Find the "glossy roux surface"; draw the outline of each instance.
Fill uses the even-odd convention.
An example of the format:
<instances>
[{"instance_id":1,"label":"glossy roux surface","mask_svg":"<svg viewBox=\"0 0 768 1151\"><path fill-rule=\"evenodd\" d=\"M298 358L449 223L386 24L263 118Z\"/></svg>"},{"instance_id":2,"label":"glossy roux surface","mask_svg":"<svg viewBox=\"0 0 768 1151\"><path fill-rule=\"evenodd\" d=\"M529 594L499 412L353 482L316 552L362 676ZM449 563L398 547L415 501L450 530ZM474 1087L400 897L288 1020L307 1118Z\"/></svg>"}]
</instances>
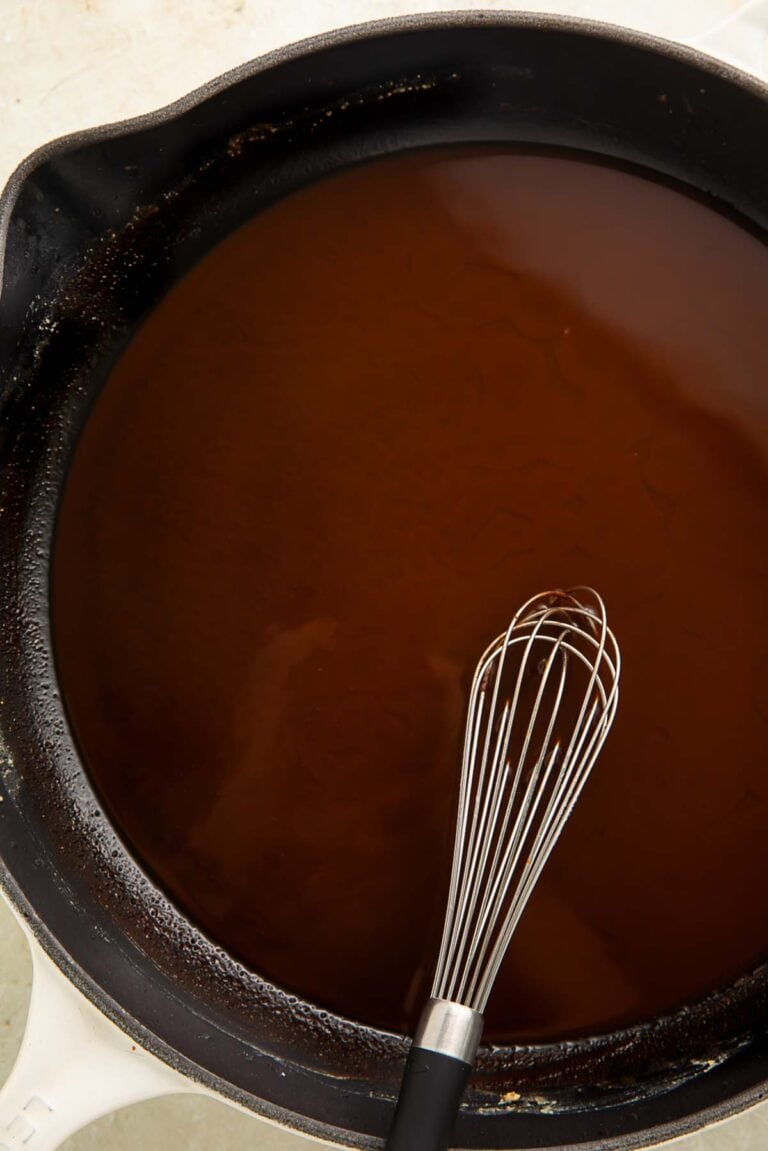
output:
<instances>
[{"instance_id":1,"label":"glossy roux surface","mask_svg":"<svg viewBox=\"0 0 768 1151\"><path fill-rule=\"evenodd\" d=\"M443 912L466 693L475 660L523 599L550 586L589 583L602 591L626 661L619 718L598 767L516 936L488 1011L491 1036L538 1039L600 1030L672 1007L740 973L768 953L768 258L763 242L696 201L641 177L567 157L469 149L424 152L354 170L300 193L262 214L212 252L153 312L115 369L83 433L61 509L54 577L55 640L60 673L77 740L104 801L139 857L202 929L259 972L327 1007L390 1028L410 1027L428 990Z\"/></svg>"}]
</instances>

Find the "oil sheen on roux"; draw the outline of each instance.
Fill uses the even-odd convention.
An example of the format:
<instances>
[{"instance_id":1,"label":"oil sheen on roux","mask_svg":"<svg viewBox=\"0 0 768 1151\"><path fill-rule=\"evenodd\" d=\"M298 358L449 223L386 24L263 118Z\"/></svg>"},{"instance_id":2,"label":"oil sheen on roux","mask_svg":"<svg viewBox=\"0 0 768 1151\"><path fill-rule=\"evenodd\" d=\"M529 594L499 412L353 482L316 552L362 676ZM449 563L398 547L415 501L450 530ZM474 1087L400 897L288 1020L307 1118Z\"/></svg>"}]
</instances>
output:
<instances>
[{"instance_id":1,"label":"oil sheen on roux","mask_svg":"<svg viewBox=\"0 0 768 1151\"><path fill-rule=\"evenodd\" d=\"M313 186L260 215L206 257L149 317L114 370L83 433L61 507L54 575L54 622L58 665L74 730L99 793L137 855L195 922L250 967L325 1007L392 1029L410 1028L431 982L447 884L465 699L476 658L524 598L549 586L588 583L603 593L625 658L619 717L599 764L514 940L488 1010L490 1036L539 1040L602 1030L672 1008L740 974L768 953L768 253L764 243L702 203L641 177L572 158L470 148L427 151L366 166Z\"/></svg>"}]
</instances>

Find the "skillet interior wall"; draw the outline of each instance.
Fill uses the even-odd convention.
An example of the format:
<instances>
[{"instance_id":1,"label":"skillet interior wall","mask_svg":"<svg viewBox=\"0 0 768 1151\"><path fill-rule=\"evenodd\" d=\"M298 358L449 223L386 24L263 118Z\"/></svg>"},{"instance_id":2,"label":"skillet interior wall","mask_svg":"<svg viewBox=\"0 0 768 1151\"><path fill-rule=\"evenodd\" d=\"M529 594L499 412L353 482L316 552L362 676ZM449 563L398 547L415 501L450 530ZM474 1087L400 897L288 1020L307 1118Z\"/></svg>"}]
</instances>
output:
<instances>
[{"instance_id":1,"label":"skillet interior wall","mask_svg":"<svg viewBox=\"0 0 768 1151\"><path fill-rule=\"evenodd\" d=\"M243 1098L266 1097L276 1116L294 1103L297 1076L317 1063L375 1087L345 1083L349 1123L366 1132L384 1129L401 1046L385 1037L337 1028L263 986L197 939L137 869L107 826L74 754L53 678L47 619L47 559L57 494L78 428L116 355L140 319L173 281L219 238L272 200L312 179L357 161L408 146L488 140L570 146L641 164L710 192L758 226L768 223L760 161L750 143L765 129L766 107L759 97L692 70L673 73L667 61L628 47L545 32L461 28L431 36L393 37L360 45L354 56L334 48L317 70L288 61L278 71L243 81L237 100L222 95L157 128L61 151L29 176L12 216L4 278L2 353L15 366L4 382L7 437L3 458L8 503L0 542L6 556L2 590L10 624L3 638L3 730L9 746L0 837L21 899L28 899L72 963L143 1023L134 1032L150 1046L168 1042L210 1072L233 1082ZM623 1077L668 1086L713 1050L736 1042L766 1015L761 977L692 1015L599 1045L600 1072L588 1046L525 1053L516 1082L552 1090L563 1108L622 1098L605 1085ZM524 1117L512 1116L501 1136L502 1115L466 1119L467 1146L526 1145ZM204 1012L215 1040L197 1050L181 1009L170 1019L166 997ZM488 1052L476 1102L487 1102L505 1085L504 1056ZM331 1123L339 1108L327 1083L306 1101L314 1123ZM291 1075L274 1084L255 1046L291 1060ZM554 1115L536 1123L537 1138L572 1139ZM755 1060L721 1086L725 1094L760 1077ZM616 1134L649 1120L635 1113L614 1116L605 1129ZM24 837L35 850L17 851Z\"/></svg>"}]
</instances>

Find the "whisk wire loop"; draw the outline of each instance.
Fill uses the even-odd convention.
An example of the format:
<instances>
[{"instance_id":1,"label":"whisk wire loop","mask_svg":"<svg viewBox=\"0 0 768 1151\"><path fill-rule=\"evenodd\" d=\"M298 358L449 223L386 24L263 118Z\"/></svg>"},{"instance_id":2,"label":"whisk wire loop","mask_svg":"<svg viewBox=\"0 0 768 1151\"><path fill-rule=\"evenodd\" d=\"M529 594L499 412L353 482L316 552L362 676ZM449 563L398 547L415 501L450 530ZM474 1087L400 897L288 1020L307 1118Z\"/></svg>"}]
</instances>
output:
<instances>
[{"instance_id":1,"label":"whisk wire loop","mask_svg":"<svg viewBox=\"0 0 768 1151\"><path fill-rule=\"evenodd\" d=\"M532 891L579 796L615 717L621 659L616 641L608 626L603 601L592 589L581 587L534 596L518 611L507 630L488 647L477 666L471 689L463 756L454 852L445 922L432 995L483 1012L498 969ZM510 762L510 747L516 748L514 762Z\"/></svg>"}]
</instances>

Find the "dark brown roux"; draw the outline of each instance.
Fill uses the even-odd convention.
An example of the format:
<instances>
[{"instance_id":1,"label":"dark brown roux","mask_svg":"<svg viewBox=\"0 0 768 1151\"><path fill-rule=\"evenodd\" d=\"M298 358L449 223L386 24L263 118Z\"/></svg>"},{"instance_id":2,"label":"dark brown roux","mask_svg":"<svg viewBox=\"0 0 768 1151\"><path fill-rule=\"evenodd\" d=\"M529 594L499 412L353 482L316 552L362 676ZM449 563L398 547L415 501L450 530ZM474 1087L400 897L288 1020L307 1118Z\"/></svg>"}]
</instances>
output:
<instances>
[{"instance_id":1,"label":"dark brown roux","mask_svg":"<svg viewBox=\"0 0 768 1151\"><path fill-rule=\"evenodd\" d=\"M602 591L626 661L619 718L596 773L514 941L488 1014L491 1035L540 1039L603 1029L675 1006L742 972L768 952L768 249L730 220L662 185L575 159L470 149L417 154L356 170L305 191L255 219L206 258L150 317L116 368L84 431L61 510L54 580L55 634L60 671L76 735L101 794L135 850L181 905L213 937L255 969L319 1004L391 1028L409 1027L428 988L443 909L465 696L475 659L525 597L548 586L588 582Z\"/></svg>"}]
</instances>

